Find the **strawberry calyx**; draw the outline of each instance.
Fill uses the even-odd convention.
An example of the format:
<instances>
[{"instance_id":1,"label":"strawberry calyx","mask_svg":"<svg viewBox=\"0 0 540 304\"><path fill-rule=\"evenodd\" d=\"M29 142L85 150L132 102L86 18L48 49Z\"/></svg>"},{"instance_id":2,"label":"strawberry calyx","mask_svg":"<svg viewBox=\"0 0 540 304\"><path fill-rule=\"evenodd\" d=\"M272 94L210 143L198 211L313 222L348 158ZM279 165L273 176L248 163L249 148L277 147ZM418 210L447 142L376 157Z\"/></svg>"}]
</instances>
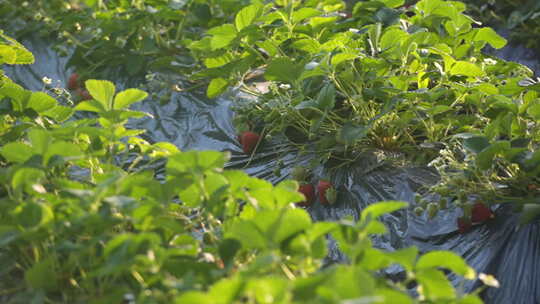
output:
<instances>
[{"instance_id":1,"label":"strawberry calyx","mask_svg":"<svg viewBox=\"0 0 540 304\"><path fill-rule=\"evenodd\" d=\"M472 227L472 223L470 219L468 217L462 216L457 219L457 225L459 233L463 234L469 231Z\"/></svg>"},{"instance_id":2,"label":"strawberry calyx","mask_svg":"<svg viewBox=\"0 0 540 304\"><path fill-rule=\"evenodd\" d=\"M304 168L305 167L295 166L291 172L291 177L295 180L301 183L307 181L308 177L309 177L309 173L308 169Z\"/></svg>"},{"instance_id":3,"label":"strawberry calyx","mask_svg":"<svg viewBox=\"0 0 540 304\"><path fill-rule=\"evenodd\" d=\"M330 182L325 180L320 180L317 186L318 197L321 204L331 204L331 201L328 199L333 199L333 195L331 190L329 197L326 194L329 189L333 188L333 186Z\"/></svg>"}]
</instances>

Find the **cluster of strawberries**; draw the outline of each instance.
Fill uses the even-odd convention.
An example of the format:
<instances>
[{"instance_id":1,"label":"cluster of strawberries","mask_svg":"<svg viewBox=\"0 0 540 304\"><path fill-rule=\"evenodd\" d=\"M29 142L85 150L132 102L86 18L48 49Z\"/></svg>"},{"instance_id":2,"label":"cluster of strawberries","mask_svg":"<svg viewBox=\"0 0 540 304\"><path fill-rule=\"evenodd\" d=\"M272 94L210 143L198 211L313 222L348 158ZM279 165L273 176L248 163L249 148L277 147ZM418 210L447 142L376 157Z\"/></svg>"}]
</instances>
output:
<instances>
[{"instance_id":1,"label":"cluster of strawberries","mask_svg":"<svg viewBox=\"0 0 540 304\"><path fill-rule=\"evenodd\" d=\"M312 205L316 199L317 192L320 204L327 205L336 203L337 192L334 186L328 180L320 180L317 184L316 189L308 180L309 175L306 169L301 167L293 168L292 177L300 183L298 191L304 195L305 199L303 202L297 203L298 206L305 207ZM495 217L491 209L482 202L476 202L472 207L464 209L466 214L456 220L459 233L466 233L475 225L485 222ZM242 147L243 152L247 154L252 154L260 142L261 138L260 134L252 131L244 131L237 137Z\"/></svg>"},{"instance_id":2,"label":"cluster of strawberries","mask_svg":"<svg viewBox=\"0 0 540 304\"><path fill-rule=\"evenodd\" d=\"M75 94L79 100L88 100L93 98L91 96L84 86L78 73L72 73L68 79L67 85L67 89L73 92L75 92Z\"/></svg>"},{"instance_id":3,"label":"cluster of strawberries","mask_svg":"<svg viewBox=\"0 0 540 304\"><path fill-rule=\"evenodd\" d=\"M316 200L315 191L316 190L318 197L319 202L324 205L331 205L335 203L337 199L337 193L336 189L332 184L332 183L326 180L320 180L317 184L316 189L312 184L308 182L309 173L305 168L299 167L295 167L292 172L292 177L300 183L298 191L304 195L305 200L297 204L298 206L305 207L312 205Z\"/></svg>"},{"instance_id":4,"label":"cluster of strawberries","mask_svg":"<svg viewBox=\"0 0 540 304\"><path fill-rule=\"evenodd\" d=\"M309 174L305 168L295 167L292 174L293 179L297 180L300 184L298 191L304 195L305 201L296 204L299 206L304 207L312 205L315 201L316 196L315 194L317 191L319 202L325 205L334 204L337 198L337 194L336 190L330 182L326 180L320 180L317 185L315 193L315 187L307 181L308 176ZM238 136L238 140L242 147L243 152L247 154L252 154L261 140L260 134L252 131L244 131Z\"/></svg>"}]
</instances>

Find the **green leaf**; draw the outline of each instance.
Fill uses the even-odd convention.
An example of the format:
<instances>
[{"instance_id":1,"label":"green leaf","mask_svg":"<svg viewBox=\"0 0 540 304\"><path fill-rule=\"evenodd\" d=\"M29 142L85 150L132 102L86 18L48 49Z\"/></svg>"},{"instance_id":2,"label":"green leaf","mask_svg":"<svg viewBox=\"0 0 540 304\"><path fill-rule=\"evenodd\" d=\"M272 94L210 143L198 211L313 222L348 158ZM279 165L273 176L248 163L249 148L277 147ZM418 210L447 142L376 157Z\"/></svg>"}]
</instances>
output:
<instances>
[{"instance_id":1,"label":"green leaf","mask_svg":"<svg viewBox=\"0 0 540 304\"><path fill-rule=\"evenodd\" d=\"M384 301L379 303L392 303L407 304L411 304L415 303L411 298L406 292L402 292L394 289L389 288L385 288L383 289L377 289L374 293L378 296L376 297L381 297L385 300Z\"/></svg>"},{"instance_id":2,"label":"green leaf","mask_svg":"<svg viewBox=\"0 0 540 304\"><path fill-rule=\"evenodd\" d=\"M433 268L429 268L417 272L416 277L418 281L422 288L422 292L426 299L437 302L435 301L446 299L451 299L455 298L456 294L454 289L452 285L443 273Z\"/></svg>"},{"instance_id":3,"label":"green leaf","mask_svg":"<svg viewBox=\"0 0 540 304\"><path fill-rule=\"evenodd\" d=\"M473 268L469 267L462 257L459 256L454 253L447 251L431 251L421 256L416 265L416 270L434 269L440 267L446 268L470 280L475 279L476 274Z\"/></svg>"},{"instance_id":4,"label":"green leaf","mask_svg":"<svg viewBox=\"0 0 540 304\"><path fill-rule=\"evenodd\" d=\"M50 158L55 155L65 157L74 157L84 155L80 149L79 145L70 142L64 141L56 141L50 145L44 156L44 162L47 163Z\"/></svg>"},{"instance_id":5,"label":"green leaf","mask_svg":"<svg viewBox=\"0 0 540 304\"><path fill-rule=\"evenodd\" d=\"M220 242L218 251L220 256L225 264L226 265L228 265L234 261L234 258L242 246L240 242L234 239L225 239Z\"/></svg>"},{"instance_id":6,"label":"green leaf","mask_svg":"<svg viewBox=\"0 0 540 304\"><path fill-rule=\"evenodd\" d=\"M58 285L57 278L57 272L55 269L55 264L53 258L49 257L36 263L32 265L32 267L26 271L24 275L25 279L29 286L35 289L40 290L52 291L56 289Z\"/></svg>"},{"instance_id":7,"label":"green leaf","mask_svg":"<svg viewBox=\"0 0 540 304\"><path fill-rule=\"evenodd\" d=\"M262 5L258 4L252 4L240 10L236 16L235 21L235 23L237 31L240 31L246 27L252 24L260 15L262 11Z\"/></svg>"},{"instance_id":8,"label":"green leaf","mask_svg":"<svg viewBox=\"0 0 540 304\"><path fill-rule=\"evenodd\" d=\"M213 29L208 30L208 34L212 35L210 43L212 50L215 50L227 47L236 39L238 34L235 28L232 24L225 24L220 26L212 28Z\"/></svg>"},{"instance_id":9,"label":"green leaf","mask_svg":"<svg viewBox=\"0 0 540 304\"><path fill-rule=\"evenodd\" d=\"M51 118L58 122L63 122L70 118L73 113L74 113L74 109L71 107L57 105L53 108L42 113L42 114Z\"/></svg>"},{"instance_id":10,"label":"green leaf","mask_svg":"<svg viewBox=\"0 0 540 304\"><path fill-rule=\"evenodd\" d=\"M494 48L499 49L503 47L507 44L507 40L501 36L496 33L492 28L487 27L483 27L483 28L478 29L475 36L474 35L473 41L484 41L488 43Z\"/></svg>"},{"instance_id":11,"label":"green leaf","mask_svg":"<svg viewBox=\"0 0 540 304\"><path fill-rule=\"evenodd\" d=\"M87 111L92 112L103 113L107 111L103 104L96 100L92 99L90 100L83 101L76 105L74 109L76 111Z\"/></svg>"},{"instance_id":12,"label":"green leaf","mask_svg":"<svg viewBox=\"0 0 540 304\"><path fill-rule=\"evenodd\" d=\"M370 205L363 210L361 216L361 220L366 220L369 216L371 219L375 219L379 217L384 214L390 213L407 207L409 203L397 201L387 201L385 202L376 203Z\"/></svg>"},{"instance_id":13,"label":"green leaf","mask_svg":"<svg viewBox=\"0 0 540 304\"><path fill-rule=\"evenodd\" d=\"M279 218L276 223L267 228L273 227L266 232L273 236L273 240L277 243L279 243L299 232L308 229L311 225L311 219L308 213L302 209L299 208L295 209L285 209L284 213ZM255 221L256 219L260 217L256 217Z\"/></svg>"},{"instance_id":14,"label":"green leaf","mask_svg":"<svg viewBox=\"0 0 540 304\"><path fill-rule=\"evenodd\" d=\"M104 109L108 110L112 110L112 106L113 98L115 94L115 86L112 82L103 80L95 80L91 79L86 81L85 84L86 88L92 97L100 103Z\"/></svg>"},{"instance_id":15,"label":"green leaf","mask_svg":"<svg viewBox=\"0 0 540 304\"><path fill-rule=\"evenodd\" d=\"M11 186L15 189L23 188L28 191L35 184L40 183L45 176L45 172L39 169L33 168L21 168L16 170L11 180Z\"/></svg>"},{"instance_id":16,"label":"green leaf","mask_svg":"<svg viewBox=\"0 0 540 304\"><path fill-rule=\"evenodd\" d=\"M52 97L45 93L41 92L33 92L31 95L27 106L30 108L34 109L36 112L41 113L52 109L57 105L57 101Z\"/></svg>"},{"instance_id":17,"label":"green leaf","mask_svg":"<svg viewBox=\"0 0 540 304\"><path fill-rule=\"evenodd\" d=\"M401 14L401 11L397 9L394 9L386 7L383 7L377 11L374 15L373 17L376 22L380 22L381 23L385 26L389 26L398 22Z\"/></svg>"},{"instance_id":18,"label":"green leaf","mask_svg":"<svg viewBox=\"0 0 540 304\"><path fill-rule=\"evenodd\" d=\"M253 221L249 220L238 219L226 230L225 235L226 238L234 239L242 243L243 247L248 248L260 248L258 249L266 248L269 244L264 234L257 226Z\"/></svg>"},{"instance_id":19,"label":"green leaf","mask_svg":"<svg viewBox=\"0 0 540 304\"><path fill-rule=\"evenodd\" d=\"M9 46L4 45L0 45L0 64L5 64L3 63L11 64L15 64L17 61L17 53L15 49Z\"/></svg>"},{"instance_id":20,"label":"green leaf","mask_svg":"<svg viewBox=\"0 0 540 304\"><path fill-rule=\"evenodd\" d=\"M32 203L25 203L21 205L16 209L15 213L18 223L25 228L29 229L46 225L52 221L54 217L53 211L47 205L40 203Z\"/></svg>"},{"instance_id":21,"label":"green leaf","mask_svg":"<svg viewBox=\"0 0 540 304\"><path fill-rule=\"evenodd\" d=\"M402 6L405 4L405 0L378 0L383 3L384 3L387 7L394 8Z\"/></svg>"},{"instance_id":22,"label":"green leaf","mask_svg":"<svg viewBox=\"0 0 540 304\"><path fill-rule=\"evenodd\" d=\"M300 202L304 200L301 194L297 191L298 187L298 183L295 181L284 180L286 181L281 182L274 188L273 193L275 200L276 204L274 208L282 208L286 206L292 202Z\"/></svg>"},{"instance_id":23,"label":"green leaf","mask_svg":"<svg viewBox=\"0 0 540 304\"><path fill-rule=\"evenodd\" d=\"M318 296L317 294L312 291L318 290L325 282L331 280L330 272L322 270L321 272L313 272L310 276L304 277L299 277L292 281L294 285L293 290L294 299L299 301L301 303L310 303L310 301Z\"/></svg>"},{"instance_id":24,"label":"green leaf","mask_svg":"<svg viewBox=\"0 0 540 304\"><path fill-rule=\"evenodd\" d=\"M331 60L331 64L334 66L336 66L344 62L351 61L359 57L358 54L350 53L339 53L335 55L334 55Z\"/></svg>"},{"instance_id":25,"label":"green leaf","mask_svg":"<svg viewBox=\"0 0 540 304\"><path fill-rule=\"evenodd\" d=\"M411 271L412 272L419 252L418 248L414 247L410 247L408 248L402 249L390 252L388 252L385 254L395 262L403 266L407 271Z\"/></svg>"},{"instance_id":26,"label":"green leaf","mask_svg":"<svg viewBox=\"0 0 540 304\"><path fill-rule=\"evenodd\" d=\"M35 61L33 54L29 51L21 44L15 40L4 34L0 32L0 38L2 38L7 42L0 42L3 45L0 45L0 64L4 63L11 64L33 64Z\"/></svg>"},{"instance_id":27,"label":"green leaf","mask_svg":"<svg viewBox=\"0 0 540 304\"><path fill-rule=\"evenodd\" d=\"M337 137L337 141L346 145L351 145L363 138L367 136L369 129L368 127L354 124L350 122L346 122L343 126L339 131Z\"/></svg>"},{"instance_id":28,"label":"green leaf","mask_svg":"<svg viewBox=\"0 0 540 304\"><path fill-rule=\"evenodd\" d=\"M392 47L399 47L404 40L409 36L406 32L400 29L396 28L392 28L386 31L385 31L381 37L380 44L381 49L388 49Z\"/></svg>"},{"instance_id":29,"label":"green leaf","mask_svg":"<svg viewBox=\"0 0 540 304\"><path fill-rule=\"evenodd\" d=\"M290 58L286 57L280 57L272 60L268 66L266 71L264 75L267 80L275 81L279 81L291 83L294 83L300 75L301 71L298 65L293 62Z\"/></svg>"},{"instance_id":30,"label":"green leaf","mask_svg":"<svg viewBox=\"0 0 540 304\"><path fill-rule=\"evenodd\" d=\"M485 72L479 67L475 64L470 62L464 61L457 61L452 67L450 70L450 74L455 75L462 75L472 77L480 77L485 75Z\"/></svg>"},{"instance_id":31,"label":"green leaf","mask_svg":"<svg viewBox=\"0 0 540 304\"><path fill-rule=\"evenodd\" d=\"M302 39L298 40L291 44L291 47L295 48L299 50L307 52L311 54L313 54L319 52L320 46L319 42L316 40L312 38L304 38L306 39Z\"/></svg>"},{"instance_id":32,"label":"green leaf","mask_svg":"<svg viewBox=\"0 0 540 304\"><path fill-rule=\"evenodd\" d=\"M215 98L217 97L225 91L229 84L227 80L222 78L215 78L213 79L212 79L207 89L207 96L210 98Z\"/></svg>"},{"instance_id":33,"label":"green leaf","mask_svg":"<svg viewBox=\"0 0 540 304\"><path fill-rule=\"evenodd\" d=\"M510 149L510 143L507 141L499 141L492 144L488 147L480 152L477 156L476 163L479 169L486 170L492 167L494 157L498 154L502 154L506 151Z\"/></svg>"},{"instance_id":34,"label":"green leaf","mask_svg":"<svg viewBox=\"0 0 540 304\"><path fill-rule=\"evenodd\" d=\"M28 137L32 145L34 152L38 154L44 154L47 150L52 139L52 138L48 131L43 129L34 128L28 131Z\"/></svg>"},{"instance_id":35,"label":"green leaf","mask_svg":"<svg viewBox=\"0 0 540 304\"><path fill-rule=\"evenodd\" d=\"M144 100L148 95L147 93L141 90L137 89L128 89L126 90L121 92L116 95L114 99L114 109L122 109L127 108L132 104Z\"/></svg>"},{"instance_id":36,"label":"green leaf","mask_svg":"<svg viewBox=\"0 0 540 304\"><path fill-rule=\"evenodd\" d=\"M303 7L298 10L293 12L292 17L292 23L296 23L305 19L317 16L321 16L322 12L316 9L308 7Z\"/></svg>"},{"instance_id":37,"label":"green leaf","mask_svg":"<svg viewBox=\"0 0 540 304\"><path fill-rule=\"evenodd\" d=\"M459 299L456 303L459 304L484 304L484 302L480 299L478 295L474 294L468 294Z\"/></svg>"},{"instance_id":38,"label":"green leaf","mask_svg":"<svg viewBox=\"0 0 540 304\"><path fill-rule=\"evenodd\" d=\"M176 298L174 302L176 304L215 304L215 300L214 297L210 296L210 295L203 292L194 291L190 291L184 293Z\"/></svg>"},{"instance_id":39,"label":"green leaf","mask_svg":"<svg viewBox=\"0 0 540 304\"><path fill-rule=\"evenodd\" d=\"M280 303L285 303L285 299L286 300L289 283L286 279L280 278L276 276L275 277L271 277L253 278L247 282L246 293L252 294L256 301L255 303L267 304Z\"/></svg>"},{"instance_id":40,"label":"green leaf","mask_svg":"<svg viewBox=\"0 0 540 304\"><path fill-rule=\"evenodd\" d=\"M488 83L482 83L476 87L478 90L486 94L491 95L495 95L499 94L499 90L495 85Z\"/></svg>"},{"instance_id":41,"label":"green leaf","mask_svg":"<svg viewBox=\"0 0 540 304\"><path fill-rule=\"evenodd\" d=\"M329 83L324 86L320 91L317 97L316 101L319 109L323 111L326 111L331 110L335 107L336 91L335 86L331 83Z\"/></svg>"},{"instance_id":42,"label":"green leaf","mask_svg":"<svg viewBox=\"0 0 540 304\"><path fill-rule=\"evenodd\" d=\"M214 170L223 168L228 157L225 153L214 151L190 151L186 152L183 152L173 155L168 159L167 166L167 173L174 175L184 173L189 173L200 174L208 170Z\"/></svg>"},{"instance_id":43,"label":"green leaf","mask_svg":"<svg viewBox=\"0 0 540 304\"><path fill-rule=\"evenodd\" d=\"M18 142L12 142L14 143L9 143L0 148L0 153L7 161L15 163L22 163L29 159L34 153L32 148L25 144Z\"/></svg>"},{"instance_id":44,"label":"green leaf","mask_svg":"<svg viewBox=\"0 0 540 304\"><path fill-rule=\"evenodd\" d=\"M193 256L197 256L200 250L199 246L199 242L192 236L188 234L180 234L175 237L169 244L171 248L175 255Z\"/></svg>"},{"instance_id":45,"label":"green leaf","mask_svg":"<svg viewBox=\"0 0 540 304\"><path fill-rule=\"evenodd\" d=\"M537 103L533 104L528 107L526 112L533 118L536 120L540 120L540 103Z\"/></svg>"},{"instance_id":46,"label":"green leaf","mask_svg":"<svg viewBox=\"0 0 540 304\"><path fill-rule=\"evenodd\" d=\"M373 295L375 287L374 277L370 275L363 269L359 267L354 267L338 266L331 279L325 285L334 295L335 299L358 299L360 303L374 303L368 299L368 295ZM345 301L336 301L333 303L348 303Z\"/></svg>"},{"instance_id":47,"label":"green leaf","mask_svg":"<svg viewBox=\"0 0 540 304\"><path fill-rule=\"evenodd\" d=\"M466 138L463 142L464 147L470 151L475 153L479 153L490 145L489 139L487 137L481 136L471 136L473 137Z\"/></svg>"},{"instance_id":48,"label":"green leaf","mask_svg":"<svg viewBox=\"0 0 540 304\"><path fill-rule=\"evenodd\" d=\"M225 304L234 303L236 298L241 295L244 285L244 281L239 274L231 278L222 279L216 283L212 285L211 289L209 290L209 294L212 295L216 304Z\"/></svg>"},{"instance_id":49,"label":"green leaf","mask_svg":"<svg viewBox=\"0 0 540 304\"><path fill-rule=\"evenodd\" d=\"M233 55L229 53L225 53L221 55L213 57L208 57L204 59L204 63L207 68L215 68L223 66L233 61L234 59Z\"/></svg>"}]
</instances>

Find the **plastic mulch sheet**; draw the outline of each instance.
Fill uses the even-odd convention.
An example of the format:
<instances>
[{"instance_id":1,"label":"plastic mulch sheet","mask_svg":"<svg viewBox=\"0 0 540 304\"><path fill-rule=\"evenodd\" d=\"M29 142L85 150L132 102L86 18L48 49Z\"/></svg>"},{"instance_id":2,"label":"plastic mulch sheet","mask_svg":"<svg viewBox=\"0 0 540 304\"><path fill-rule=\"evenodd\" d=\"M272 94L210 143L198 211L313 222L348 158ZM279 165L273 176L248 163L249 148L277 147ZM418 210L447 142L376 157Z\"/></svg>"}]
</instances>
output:
<instances>
[{"instance_id":1,"label":"plastic mulch sheet","mask_svg":"<svg viewBox=\"0 0 540 304\"><path fill-rule=\"evenodd\" d=\"M475 227L469 233L459 234L455 223L461 212L450 204L450 208L441 212L432 220L414 215L411 210L403 210L384 216L383 220L387 225L389 233L374 239L375 247L392 250L414 245L422 251L437 250L450 250L463 256L477 271L495 275L502 287L498 289L489 288L482 294L486 303L507 304L529 304L540 303L540 277L536 273L540 266L540 223L536 222L523 226L519 225L517 215L512 214L510 208L503 206L496 209L496 219ZM143 137L150 142L165 141L173 143L183 150L231 150L232 157L228 167L242 169L252 175L276 183L289 177L290 170L295 166L309 163L314 158L309 155L299 155L294 147L286 144L278 138L264 143L252 158L242 153L232 122L233 113L231 109L233 94L209 101L202 92L196 93L173 93L171 101L163 105L154 100L148 100L136 105L136 109L149 113L154 117L130 122L131 127L147 130ZM366 154L355 163L333 170L319 166L314 173L315 179L324 176L330 178L339 191L338 202L333 206L325 207L317 203L307 209L315 220L335 220L348 215L358 218L359 213L366 205L383 200L400 200L413 203L415 191L423 185L435 183L439 177L430 168L397 168L378 161L375 155ZM39 90L43 88L42 80L44 76L65 82L71 71L64 69L67 59L59 57L52 51L47 43L39 40L21 41L36 55L36 65L6 68L7 74L14 80L32 90ZM524 54L522 62L536 69L540 66L538 60L530 55L530 51L521 47L514 48L510 46L496 53L506 59L515 59L515 55ZM340 253L334 241L329 239L330 252L327 258L328 263L345 261L346 257ZM385 274L392 278L405 277L403 270L397 266L386 269ZM467 290L480 286L479 282L467 282L463 286ZM280 161L284 166L279 175L273 174ZM117 83L118 87L128 86L129 80L125 80L123 85ZM459 278L453 277L454 283L459 284Z\"/></svg>"}]
</instances>

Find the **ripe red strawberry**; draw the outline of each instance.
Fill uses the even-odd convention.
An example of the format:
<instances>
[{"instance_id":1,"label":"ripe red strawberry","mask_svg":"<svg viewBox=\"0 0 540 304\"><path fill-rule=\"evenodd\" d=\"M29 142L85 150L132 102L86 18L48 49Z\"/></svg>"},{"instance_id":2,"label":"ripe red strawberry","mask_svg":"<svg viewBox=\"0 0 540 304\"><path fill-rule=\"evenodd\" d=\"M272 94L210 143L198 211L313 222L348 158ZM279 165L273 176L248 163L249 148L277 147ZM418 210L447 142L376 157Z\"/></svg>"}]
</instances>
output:
<instances>
[{"instance_id":1,"label":"ripe red strawberry","mask_svg":"<svg viewBox=\"0 0 540 304\"><path fill-rule=\"evenodd\" d=\"M240 135L240 143L242 146L243 151L247 154L251 154L257 145L260 140L260 135L254 132L248 131L244 132Z\"/></svg>"},{"instance_id":2,"label":"ripe red strawberry","mask_svg":"<svg viewBox=\"0 0 540 304\"><path fill-rule=\"evenodd\" d=\"M315 191L313 185L309 184L302 184L301 186L300 184L298 191L304 195L306 199L305 201L296 204L299 206L306 207L311 205L315 199Z\"/></svg>"},{"instance_id":3,"label":"ripe red strawberry","mask_svg":"<svg viewBox=\"0 0 540 304\"><path fill-rule=\"evenodd\" d=\"M335 190L330 182L322 180L318 183L317 187L318 197L321 204L331 204L335 202ZM332 195L327 195L329 191ZM334 201L331 201L333 197ZM330 200L329 201L329 196L330 196Z\"/></svg>"},{"instance_id":4,"label":"ripe red strawberry","mask_svg":"<svg viewBox=\"0 0 540 304\"><path fill-rule=\"evenodd\" d=\"M72 73L68 79L67 88L72 91L77 90L79 87L79 75L76 73Z\"/></svg>"},{"instance_id":5,"label":"ripe red strawberry","mask_svg":"<svg viewBox=\"0 0 540 304\"><path fill-rule=\"evenodd\" d=\"M490 208L485 205L484 203L478 202L472 206L471 221L474 223L480 223L488 220L495 217L494 216L494 215Z\"/></svg>"},{"instance_id":6,"label":"ripe red strawberry","mask_svg":"<svg viewBox=\"0 0 540 304\"><path fill-rule=\"evenodd\" d=\"M80 98L82 100L88 100L93 99L93 98L87 90L85 89L78 88L76 91L76 93Z\"/></svg>"},{"instance_id":7,"label":"ripe red strawberry","mask_svg":"<svg viewBox=\"0 0 540 304\"><path fill-rule=\"evenodd\" d=\"M462 234L467 232L471 229L472 225L471 221L467 218L465 217L461 217L457 219L458 232Z\"/></svg>"}]
</instances>

